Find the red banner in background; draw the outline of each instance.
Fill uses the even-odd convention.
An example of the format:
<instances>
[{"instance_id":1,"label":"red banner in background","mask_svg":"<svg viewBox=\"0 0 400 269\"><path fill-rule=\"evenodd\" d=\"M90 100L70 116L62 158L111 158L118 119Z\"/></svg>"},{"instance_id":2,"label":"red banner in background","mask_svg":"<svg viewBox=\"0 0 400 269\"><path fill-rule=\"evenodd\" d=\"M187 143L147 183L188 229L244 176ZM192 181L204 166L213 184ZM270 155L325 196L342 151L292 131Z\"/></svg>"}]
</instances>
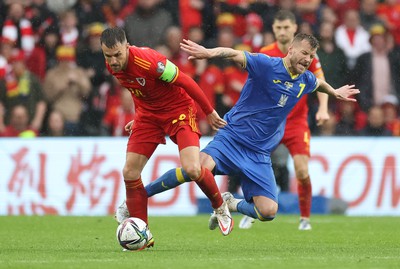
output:
<instances>
[{"instance_id":1,"label":"red banner in background","mask_svg":"<svg viewBox=\"0 0 400 269\"><path fill-rule=\"evenodd\" d=\"M125 160L126 138L63 138L7 139L1 138L0 143L0 215L41 215L48 214L71 215L112 215L118 205L124 198L122 171ZM395 138L361 138L312 138L311 146L310 172L314 194L340 198L349 203L348 215L400 215L400 141ZM149 198L149 215L193 215L197 213L196 199L205 197L195 184L189 183ZM167 145L160 145L146 166L142 174L144 185L155 179L170 169L179 166L179 156L177 147L168 139ZM226 191L226 177L216 177L217 183L222 191ZM203 137L200 142L203 148L211 138ZM289 161L291 174L293 174L292 162Z\"/></svg>"}]
</instances>

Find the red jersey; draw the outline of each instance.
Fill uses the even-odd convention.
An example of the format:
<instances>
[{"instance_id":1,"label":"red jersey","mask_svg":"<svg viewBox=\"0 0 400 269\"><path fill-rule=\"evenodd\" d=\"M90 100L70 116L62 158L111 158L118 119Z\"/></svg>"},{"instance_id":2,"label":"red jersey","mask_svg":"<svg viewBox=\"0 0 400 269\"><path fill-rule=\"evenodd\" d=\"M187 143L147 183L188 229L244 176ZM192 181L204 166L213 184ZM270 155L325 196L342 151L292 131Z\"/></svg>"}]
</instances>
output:
<instances>
[{"instance_id":1,"label":"red jersey","mask_svg":"<svg viewBox=\"0 0 400 269\"><path fill-rule=\"evenodd\" d=\"M307 123L308 114L307 95L304 95L301 99L295 106L289 114L287 118L287 122L286 127L287 128L293 124L297 124L300 122ZM277 42L271 44L260 49L260 52L272 57L278 57L282 58L286 56L279 48ZM324 76L318 57L315 57L312 62L308 70L312 72L317 78L323 78ZM294 121L295 123L290 124Z\"/></svg>"},{"instance_id":2,"label":"red jersey","mask_svg":"<svg viewBox=\"0 0 400 269\"><path fill-rule=\"evenodd\" d=\"M152 49L144 47L129 46L129 56L127 66L125 70L117 72L112 71L107 62L106 65L111 74L115 76L123 87L127 88L131 92L136 108L136 116L140 117L145 116L153 116L161 114L170 114L170 112L190 106L194 106L194 101L184 89L174 84L179 75L179 69L173 64L163 55Z\"/></svg>"}]
</instances>

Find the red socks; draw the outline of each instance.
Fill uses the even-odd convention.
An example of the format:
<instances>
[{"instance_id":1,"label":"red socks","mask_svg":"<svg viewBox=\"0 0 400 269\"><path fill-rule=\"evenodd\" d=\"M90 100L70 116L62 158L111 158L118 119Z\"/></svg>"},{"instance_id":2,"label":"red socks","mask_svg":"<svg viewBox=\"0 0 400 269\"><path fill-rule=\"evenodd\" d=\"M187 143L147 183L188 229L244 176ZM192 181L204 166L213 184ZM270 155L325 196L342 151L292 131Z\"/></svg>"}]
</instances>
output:
<instances>
[{"instance_id":1,"label":"red socks","mask_svg":"<svg viewBox=\"0 0 400 269\"><path fill-rule=\"evenodd\" d=\"M194 180L196 183L207 197L208 197L211 202L211 204L214 209L218 208L222 205L223 201L222 197L217 185L216 184L213 174L207 169L206 168L202 167L200 176L195 180Z\"/></svg>"},{"instance_id":2,"label":"red socks","mask_svg":"<svg viewBox=\"0 0 400 269\"><path fill-rule=\"evenodd\" d=\"M148 223L148 214L147 210L148 200L147 193L142 182L141 177L137 180L133 180L125 181L126 195L126 202L130 216L139 218Z\"/></svg>"},{"instance_id":3,"label":"red socks","mask_svg":"<svg viewBox=\"0 0 400 269\"><path fill-rule=\"evenodd\" d=\"M312 187L310 179L310 177L307 178L303 180L301 180L297 179L297 186L299 203L300 215L302 217L309 218L310 216L311 207L312 191Z\"/></svg>"}]
</instances>

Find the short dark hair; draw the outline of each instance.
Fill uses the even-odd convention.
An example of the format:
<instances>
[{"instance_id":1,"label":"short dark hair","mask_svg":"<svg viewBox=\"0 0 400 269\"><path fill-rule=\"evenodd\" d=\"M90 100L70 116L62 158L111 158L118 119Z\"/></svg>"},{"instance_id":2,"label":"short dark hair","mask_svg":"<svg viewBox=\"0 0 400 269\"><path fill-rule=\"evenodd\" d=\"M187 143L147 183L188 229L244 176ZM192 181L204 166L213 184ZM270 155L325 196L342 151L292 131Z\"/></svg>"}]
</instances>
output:
<instances>
[{"instance_id":1,"label":"short dark hair","mask_svg":"<svg viewBox=\"0 0 400 269\"><path fill-rule=\"evenodd\" d=\"M274 21L280 21L289 20L293 23L296 23L296 18L293 12L292 12L288 10L280 10L275 14L274 19Z\"/></svg>"},{"instance_id":2,"label":"short dark hair","mask_svg":"<svg viewBox=\"0 0 400 269\"><path fill-rule=\"evenodd\" d=\"M101 44L103 44L107 47L110 48L114 47L117 43L121 43L121 44L127 41L126 37L125 32L121 27L114 27L112 28L108 28L103 31L101 35L100 40Z\"/></svg>"},{"instance_id":3,"label":"short dark hair","mask_svg":"<svg viewBox=\"0 0 400 269\"><path fill-rule=\"evenodd\" d=\"M304 40L306 40L310 45L313 49L318 49L319 47L319 42L315 36L304 33L299 33L297 34L296 34L292 42L292 44L295 43L299 43Z\"/></svg>"}]
</instances>

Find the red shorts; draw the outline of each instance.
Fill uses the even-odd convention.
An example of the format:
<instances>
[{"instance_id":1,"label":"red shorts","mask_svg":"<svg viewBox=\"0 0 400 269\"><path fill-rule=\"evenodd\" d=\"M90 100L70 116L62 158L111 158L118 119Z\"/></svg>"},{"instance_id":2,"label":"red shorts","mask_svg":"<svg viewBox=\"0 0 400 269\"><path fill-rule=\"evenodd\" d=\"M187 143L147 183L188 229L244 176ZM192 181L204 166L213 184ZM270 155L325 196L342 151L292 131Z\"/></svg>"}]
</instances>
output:
<instances>
[{"instance_id":1,"label":"red shorts","mask_svg":"<svg viewBox=\"0 0 400 269\"><path fill-rule=\"evenodd\" d=\"M165 137L168 135L174 143L178 145L179 151L189 146L195 146L199 147L199 139L201 135L196 122L196 109L193 105L173 112L169 114L163 114L159 115L146 112L146 114L138 112L135 116L135 120L133 125L131 134L129 137L127 148L127 152L133 152L144 155L149 159L159 144L165 144L166 142Z\"/></svg>"},{"instance_id":2,"label":"red shorts","mask_svg":"<svg viewBox=\"0 0 400 269\"><path fill-rule=\"evenodd\" d=\"M306 155L310 157L310 130L308 126L309 125L299 124L294 126L294 128L286 128L285 131L283 138L282 137L281 143L285 145L288 149L291 155L292 156L300 154L302 155Z\"/></svg>"}]
</instances>

